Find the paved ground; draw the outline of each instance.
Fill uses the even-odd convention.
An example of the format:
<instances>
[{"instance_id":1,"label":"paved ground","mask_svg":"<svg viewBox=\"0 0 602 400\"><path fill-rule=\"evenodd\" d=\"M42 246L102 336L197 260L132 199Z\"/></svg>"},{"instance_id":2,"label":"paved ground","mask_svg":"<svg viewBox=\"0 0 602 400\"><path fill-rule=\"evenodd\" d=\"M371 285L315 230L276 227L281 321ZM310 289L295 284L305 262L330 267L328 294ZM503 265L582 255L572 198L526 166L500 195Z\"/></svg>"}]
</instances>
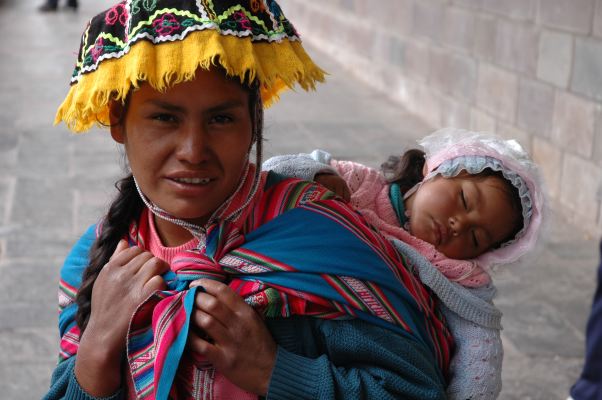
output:
<instances>
[{"instance_id":1,"label":"paved ground","mask_svg":"<svg viewBox=\"0 0 602 400\"><path fill-rule=\"evenodd\" d=\"M64 95L85 19L109 4L108 0L85 1L79 14L63 12L53 15L40 15L32 11L40 0L0 0L0 35L3 39L0 49L0 328L0 399L37 399L45 392L56 357L56 289L58 269L69 248L86 227L99 216L112 192L112 183L120 175L121 155L106 133L97 130L80 137L70 136L63 126L51 127L54 110ZM506 351L502 399L563 399L580 369L583 350L583 332L594 287L597 241L587 237L576 228L554 219L539 255L526 265L500 271L494 276L500 291L497 303L504 312L504 339ZM292 93L267 113L267 154L306 151L318 147L328 149L340 158L350 158L376 166L385 157L432 130L429 126L388 101L381 95L354 83L324 55L316 54L316 58L331 72L330 81L314 94Z\"/></svg>"}]
</instances>

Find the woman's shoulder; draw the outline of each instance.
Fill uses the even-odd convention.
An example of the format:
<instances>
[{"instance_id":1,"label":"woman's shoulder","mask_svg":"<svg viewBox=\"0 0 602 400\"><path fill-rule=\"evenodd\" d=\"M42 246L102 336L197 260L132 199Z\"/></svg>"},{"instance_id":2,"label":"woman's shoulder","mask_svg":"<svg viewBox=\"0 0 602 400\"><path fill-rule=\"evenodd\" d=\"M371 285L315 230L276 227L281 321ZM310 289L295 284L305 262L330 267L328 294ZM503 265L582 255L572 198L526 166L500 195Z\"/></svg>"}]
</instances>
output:
<instances>
[{"instance_id":1,"label":"woman's shoulder","mask_svg":"<svg viewBox=\"0 0 602 400\"><path fill-rule=\"evenodd\" d=\"M71 249L65 260L61 269L61 280L68 282L72 285L79 285L83 271L87 266L89 262L89 253L97 237L97 224L94 224L89 227L77 241Z\"/></svg>"}]
</instances>

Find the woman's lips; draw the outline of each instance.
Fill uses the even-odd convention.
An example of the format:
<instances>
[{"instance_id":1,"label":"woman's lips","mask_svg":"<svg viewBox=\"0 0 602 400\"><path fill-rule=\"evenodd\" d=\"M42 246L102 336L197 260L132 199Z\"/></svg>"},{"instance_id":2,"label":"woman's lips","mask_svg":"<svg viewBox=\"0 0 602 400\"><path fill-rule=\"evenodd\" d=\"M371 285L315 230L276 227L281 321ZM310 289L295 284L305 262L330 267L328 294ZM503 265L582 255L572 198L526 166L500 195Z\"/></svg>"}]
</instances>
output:
<instances>
[{"instance_id":1,"label":"woman's lips","mask_svg":"<svg viewBox=\"0 0 602 400\"><path fill-rule=\"evenodd\" d=\"M169 183L170 187L174 194L189 197L197 197L206 195L213 188L216 181L214 178L195 176L197 177L184 177L182 176L178 177L170 176L165 179Z\"/></svg>"}]
</instances>

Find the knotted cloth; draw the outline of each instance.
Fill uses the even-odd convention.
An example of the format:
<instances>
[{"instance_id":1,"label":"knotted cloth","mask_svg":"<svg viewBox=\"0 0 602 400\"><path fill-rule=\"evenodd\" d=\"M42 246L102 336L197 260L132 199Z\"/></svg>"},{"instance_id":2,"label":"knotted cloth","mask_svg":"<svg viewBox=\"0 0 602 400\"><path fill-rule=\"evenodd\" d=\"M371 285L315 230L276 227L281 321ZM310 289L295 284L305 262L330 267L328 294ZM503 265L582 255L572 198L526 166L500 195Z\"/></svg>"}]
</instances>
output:
<instances>
[{"instance_id":1,"label":"knotted cloth","mask_svg":"<svg viewBox=\"0 0 602 400\"><path fill-rule=\"evenodd\" d=\"M193 303L198 287L189 289L190 282L204 276L223 280L265 315L285 317L295 314L334 319L357 318L389 329L427 345L443 374L447 371L452 343L451 336L436 308L436 301L428 289L420 283L403 255L397 252L387 240L366 224L361 216L331 192L315 184L264 173L260 176L267 181L254 195L245 188L235 195L230 207L234 208L250 195L255 197L241 216L231 221L219 221L208 227L205 241L195 250L182 252L172 261L171 270L164 276L169 290L155 293L139 307L132 319L128 337L128 361L138 398L188 398L189 390L176 375L189 370L184 364L192 362L185 349ZM61 335L61 360L76 355L80 332L74 320L77 305L73 301L82 271L69 271L64 269L61 280L62 311L59 320ZM147 218L143 216L130 228L129 243L143 246Z\"/></svg>"}]
</instances>

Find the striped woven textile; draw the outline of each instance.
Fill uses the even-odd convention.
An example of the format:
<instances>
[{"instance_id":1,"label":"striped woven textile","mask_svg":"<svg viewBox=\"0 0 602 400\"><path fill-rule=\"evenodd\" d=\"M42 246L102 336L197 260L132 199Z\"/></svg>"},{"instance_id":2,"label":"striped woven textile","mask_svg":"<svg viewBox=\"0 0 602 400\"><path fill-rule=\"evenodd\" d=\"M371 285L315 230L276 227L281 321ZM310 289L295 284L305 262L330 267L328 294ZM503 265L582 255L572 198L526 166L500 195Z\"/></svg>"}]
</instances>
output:
<instances>
[{"instance_id":1,"label":"striped woven textile","mask_svg":"<svg viewBox=\"0 0 602 400\"><path fill-rule=\"evenodd\" d=\"M173 259L170 272L165 275L169 290L158 292L141 305L133 317L128 335L128 360L138 398L176 399L189 398L190 392L181 378L191 369L183 364L195 362L185 350L191 312L197 288L188 289L189 282L201 278L211 278L226 282L250 304L267 317L305 315L320 318L359 318L422 342L430 349L444 374L448 369L452 338L436 309L435 300L409 268L407 260L393 248L389 242L365 223L360 215L326 189L312 183L281 178L271 174L243 216L233 221L223 221L208 227L205 245L200 249L182 252ZM61 357L65 359L76 354L79 332L72 320L75 313L72 304L63 309L60 318L62 329ZM144 222L148 219L143 215L130 231L130 243L143 246L148 227ZM60 295L72 301L78 283L62 279ZM245 199L244 193L236 203Z\"/></svg>"}]
</instances>

